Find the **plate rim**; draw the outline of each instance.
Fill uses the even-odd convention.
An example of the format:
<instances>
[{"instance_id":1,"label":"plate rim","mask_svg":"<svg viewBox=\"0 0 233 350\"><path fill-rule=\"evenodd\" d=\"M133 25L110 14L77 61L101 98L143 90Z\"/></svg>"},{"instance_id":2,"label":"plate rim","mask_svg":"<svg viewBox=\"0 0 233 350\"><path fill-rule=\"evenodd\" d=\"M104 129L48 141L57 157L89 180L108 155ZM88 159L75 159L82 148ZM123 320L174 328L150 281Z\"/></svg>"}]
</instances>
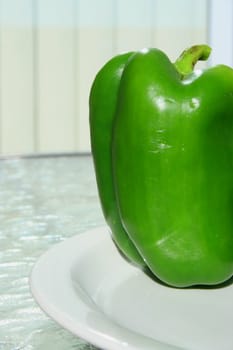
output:
<instances>
[{"instance_id":1,"label":"plate rim","mask_svg":"<svg viewBox=\"0 0 233 350\"><path fill-rule=\"evenodd\" d=\"M85 324L79 319L75 319L75 324L72 324L73 319L65 316L63 311L53 305L46 300L46 295L43 294L43 289L44 285L38 287L38 280L39 282L41 277L40 275L48 261L55 257L61 251L65 252L67 248L74 247L76 242L89 246L98 242L100 238L107 240L110 237L109 230L106 225L94 228L90 229L75 235L55 244L40 256L32 268L29 278L29 284L32 296L41 309L52 319L65 329L89 343L104 350L122 350L122 348L129 350L141 350L143 345L143 350L181 350L181 348L171 344L169 344L152 339L137 333L123 327L112 320L106 315L103 312L99 311L99 315L103 316L104 320L108 321L112 328L112 332L108 333L98 332L95 327L91 327ZM76 252L75 258L71 253L69 261L67 261L66 271L71 269L73 265L72 262L76 260L77 262L78 252ZM77 306L86 308L89 306L77 297Z\"/></svg>"}]
</instances>

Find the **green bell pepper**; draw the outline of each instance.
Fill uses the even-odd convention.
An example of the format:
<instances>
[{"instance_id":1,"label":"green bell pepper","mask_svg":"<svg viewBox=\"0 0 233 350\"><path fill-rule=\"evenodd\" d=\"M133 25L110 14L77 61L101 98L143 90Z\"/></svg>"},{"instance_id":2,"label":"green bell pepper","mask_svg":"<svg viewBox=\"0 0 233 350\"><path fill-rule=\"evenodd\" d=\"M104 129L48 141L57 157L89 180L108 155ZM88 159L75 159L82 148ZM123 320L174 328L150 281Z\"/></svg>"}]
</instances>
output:
<instances>
[{"instance_id":1,"label":"green bell pepper","mask_svg":"<svg viewBox=\"0 0 233 350\"><path fill-rule=\"evenodd\" d=\"M200 71L193 70L195 63L199 60L207 60L211 50L207 45L196 45L184 51L174 64L168 58L163 52L157 49L148 49L115 57L99 72L93 85L90 97L90 118L92 149L98 186L103 209L112 232L113 238L120 250L131 260L142 266L147 266L155 276L168 285L179 287L185 287L195 285L216 285L229 279L233 274L233 96L233 69L224 65L220 65Z\"/></svg>"}]
</instances>

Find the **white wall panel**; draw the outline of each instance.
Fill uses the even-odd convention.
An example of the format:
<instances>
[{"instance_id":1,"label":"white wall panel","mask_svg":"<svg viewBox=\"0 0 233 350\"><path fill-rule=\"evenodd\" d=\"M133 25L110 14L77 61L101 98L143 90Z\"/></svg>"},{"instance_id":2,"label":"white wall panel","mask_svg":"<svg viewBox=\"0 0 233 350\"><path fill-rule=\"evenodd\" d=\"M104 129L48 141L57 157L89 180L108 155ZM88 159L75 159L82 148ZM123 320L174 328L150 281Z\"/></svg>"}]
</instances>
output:
<instances>
[{"instance_id":1,"label":"white wall panel","mask_svg":"<svg viewBox=\"0 0 233 350\"><path fill-rule=\"evenodd\" d=\"M207 24L210 23L210 42L228 57L232 54L232 5L230 0L219 2L229 6L220 12L218 0L73 0L0 0L0 153L63 152L83 151L90 150L88 108L88 101L91 84L97 72L109 58L120 52L155 46L165 51L173 61L186 46L207 42ZM216 31L218 20L221 24ZM207 3L211 10L207 12ZM222 42L219 32L223 34ZM207 23L207 14L210 15Z\"/></svg>"},{"instance_id":2,"label":"white wall panel","mask_svg":"<svg viewBox=\"0 0 233 350\"><path fill-rule=\"evenodd\" d=\"M12 153L30 153L34 151L34 104L33 47L33 35L32 22L33 18L32 3L30 0L1 0L0 5L1 29L0 38L0 75L1 79L0 84L1 117L0 122L0 141L1 153L7 154Z\"/></svg>"},{"instance_id":3,"label":"white wall panel","mask_svg":"<svg viewBox=\"0 0 233 350\"><path fill-rule=\"evenodd\" d=\"M72 151L75 149L75 86L75 79L74 74L75 70L74 39L74 23L75 17L73 12L74 4L73 0L39 0L37 7L37 25L38 29L37 40L37 65L36 69L38 89L37 90L38 140L38 150L41 152L49 152Z\"/></svg>"},{"instance_id":4,"label":"white wall panel","mask_svg":"<svg viewBox=\"0 0 233 350\"><path fill-rule=\"evenodd\" d=\"M78 145L78 150L85 150L90 149L88 109L88 104L90 88L97 71L103 66L106 61L112 57L114 44L113 28L114 8L114 0L78 0L77 15L79 27L79 32L77 40L77 53L78 59L77 78L78 94L77 99L78 121L77 125Z\"/></svg>"},{"instance_id":5,"label":"white wall panel","mask_svg":"<svg viewBox=\"0 0 233 350\"><path fill-rule=\"evenodd\" d=\"M178 0L174 1L168 0L157 0L155 10L155 21L156 25L154 37L156 46L165 51L172 60L175 60L184 48L197 44L206 43L207 37L207 29L206 25L207 11L206 0Z\"/></svg>"},{"instance_id":6,"label":"white wall panel","mask_svg":"<svg viewBox=\"0 0 233 350\"><path fill-rule=\"evenodd\" d=\"M233 66L233 0L213 0L209 2L209 42L212 48L212 52L210 60L212 64L224 64L228 65Z\"/></svg>"},{"instance_id":7,"label":"white wall panel","mask_svg":"<svg viewBox=\"0 0 233 350\"><path fill-rule=\"evenodd\" d=\"M138 50L142 48L151 46L151 31L152 19L151 12L153 8L151 0L117 0L116 3L116 16L115 20L116 40L116 51L121 52L133 50Z\"/></svg>"}]
</instances>

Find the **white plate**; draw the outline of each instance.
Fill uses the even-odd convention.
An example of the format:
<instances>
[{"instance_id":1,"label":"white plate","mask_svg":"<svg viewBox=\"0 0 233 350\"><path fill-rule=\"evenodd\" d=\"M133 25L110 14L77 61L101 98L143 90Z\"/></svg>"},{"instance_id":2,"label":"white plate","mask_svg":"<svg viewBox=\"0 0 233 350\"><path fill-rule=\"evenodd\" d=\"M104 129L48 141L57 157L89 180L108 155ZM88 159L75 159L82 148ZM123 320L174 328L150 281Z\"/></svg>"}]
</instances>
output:
<instances>
[{"instance_id":1,"label":"white plate","mask_svg":"<svg viewBox=\"0 0 233 350\"><path fill-rule=\"evenodd\" d=\"M112 350L150 350L154 349L167 350L181 349L196 350L233 350L233 285L214 289L176 289L167 287L155 282L149 277L123 259L113 244L106 228L99 228L66 240L52 248L40 258L33 269L30 280L32 293L42 309L62 326L83 339L103 349Z\"/></svg>"}]
</instances>

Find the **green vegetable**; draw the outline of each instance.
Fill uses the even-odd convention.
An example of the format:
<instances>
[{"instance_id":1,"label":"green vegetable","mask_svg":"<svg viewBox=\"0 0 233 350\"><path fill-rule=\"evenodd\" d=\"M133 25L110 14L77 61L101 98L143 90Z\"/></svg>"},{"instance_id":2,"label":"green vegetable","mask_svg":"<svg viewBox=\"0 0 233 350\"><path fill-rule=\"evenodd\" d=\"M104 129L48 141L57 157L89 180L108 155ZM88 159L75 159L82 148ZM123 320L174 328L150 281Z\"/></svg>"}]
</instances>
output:
<instances>
[{"instance_id":1,"label":"green vegetable","mask_svg":"<svg viewBox=\"0 0 233 350\"><path fill-rule=\"evenodd\" d=\"M171 286L180 287L195 285L215 285L225 281L233 275L233 81L233 69L224 65L220 65L200 71L192 71L197 60L207 59L211 49L206 45L198 45L184 51L174 65L162 51L155 49L145 49L138 52L117 56L107 63L98 74L92 87L90 99L90 121L92 149L100 198L105 216L117 246L128 258L141 266L145 265L162 281Z\"/></svg>"}]
</instances>

